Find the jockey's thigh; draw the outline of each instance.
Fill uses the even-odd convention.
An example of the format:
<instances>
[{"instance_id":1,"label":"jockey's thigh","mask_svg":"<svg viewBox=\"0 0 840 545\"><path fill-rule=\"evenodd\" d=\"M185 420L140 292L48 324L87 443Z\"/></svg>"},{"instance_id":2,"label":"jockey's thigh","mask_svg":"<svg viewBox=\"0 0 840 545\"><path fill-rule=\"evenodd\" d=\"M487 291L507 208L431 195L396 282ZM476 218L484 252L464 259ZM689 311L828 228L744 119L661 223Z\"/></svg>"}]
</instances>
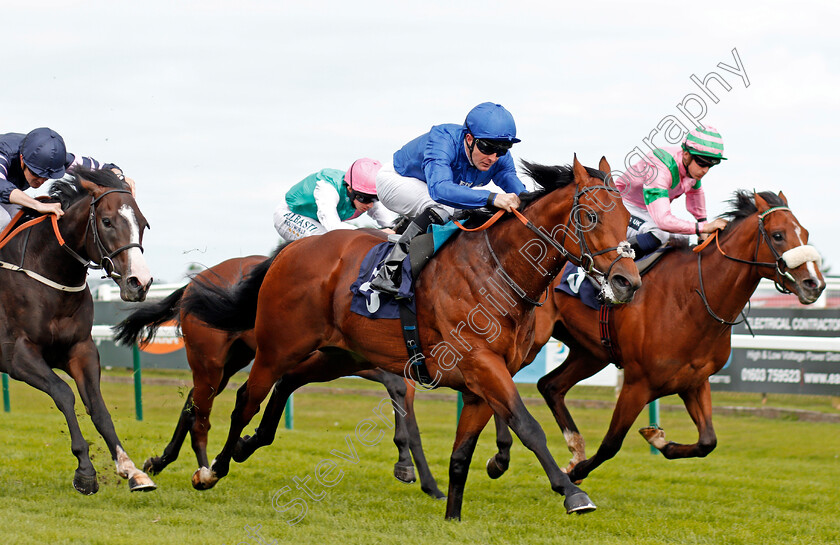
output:
<instances>
[{"instance_id":1,"label":"jockey's thigh","mask_svg":"<svg viewBox=\"0 0 840 545\"><path fill-rule=\"evenodd\" d=\"M644 233L651 233L659 240L661 244L665 244L670 240L672 236L679 236L667 232L657 227L648 211L625 203L625 206L630 213L631 217L627 230L627 238L632 237Z\"/></svg>"},{"instance_id":2,"label":"jockey's thigh","mask_svg":"<svg viewBox=\"0 0 840 545\"><path fill-rule=\"evenodd\" d=\"M328 231L322 224L311 218L301 215L290 210L284 202L274 210L274 225L279 234L285 241L290 242L309 236L323 234Z\"/></svg>"},{"instance_id":3,"label":"jockey's thigh","mask_svg":"<svg viewBox=\"0 0 840 545\"><path fill-rule=\"evenodd\" d=\"M11 204L0 204L0 232L8 226L8 225L21 208L20 205L9 203Z\"/></svg>"},{"instance_id":4,"label":"jockey's thigh","mask_svg":"<svg viewBox=\"0 0 840 545\"><path fill-rule=\"evenodd\" d=\"M427 184L421 180L415 178L402 176L395 171L392 164L383 164L376 177L377 197L384 206L395 213L409 217L414 218L428 208L445 211L447 216L451 216L455 212L454 208L440 204L430 197Z\"/></svg>"}]
</instances>

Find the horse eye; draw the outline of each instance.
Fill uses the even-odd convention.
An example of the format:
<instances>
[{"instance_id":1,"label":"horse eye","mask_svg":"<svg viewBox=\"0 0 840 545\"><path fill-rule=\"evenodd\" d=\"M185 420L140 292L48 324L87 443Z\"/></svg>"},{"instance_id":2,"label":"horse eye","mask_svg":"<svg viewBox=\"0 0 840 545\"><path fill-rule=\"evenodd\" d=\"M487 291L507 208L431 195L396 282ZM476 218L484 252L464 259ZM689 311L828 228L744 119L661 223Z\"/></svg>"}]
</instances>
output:
<instances>
[{"instance_id":1,"label":"horse eye","mask_svg":"<svg viewBox=\"0 0 840 545\"><path fill-rule=\"evenodd\" d=\"M598 221L598 215L594 213L589 213L588 215L588 219L591 225L592 224L596 224Z\"/></svg>"},{"instance_id":2,"label":"horse eye","mask_svg":"<svg viewBox=\"0 0 840 545\"><path fill-rule=\"evenodd\" d=\"M107 218L103 218L102 221L103 225L106 227L111 227L112 225L112 224L111 220Z\"/></svg>"},{"instance_id":3,"label":"horse eye","mask_svg":"<svg viewBox=\"0 0 840 545\"><path fill-rule=\"evenodd\" d=\"M784 240L784 235L780 232L775 232L777 233L773 233L772 236L773 240L777 242L780 242Z\"/></svg>"}]
</instances>

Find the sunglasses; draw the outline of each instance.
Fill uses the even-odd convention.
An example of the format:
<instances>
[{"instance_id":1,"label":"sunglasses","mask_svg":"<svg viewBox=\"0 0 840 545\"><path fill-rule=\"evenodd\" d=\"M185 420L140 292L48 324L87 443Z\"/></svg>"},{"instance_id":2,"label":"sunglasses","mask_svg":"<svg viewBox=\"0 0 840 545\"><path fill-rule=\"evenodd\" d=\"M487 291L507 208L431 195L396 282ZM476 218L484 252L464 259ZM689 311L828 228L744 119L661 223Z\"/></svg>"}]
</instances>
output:
<instances>
[{"instance_id":1,"label":"sunglasses","mask_svg":"<svg viewBox=\"0 0 840 545\"><path fill-rule=\"evenodd\" d=\"M481 153L487 155L497 155L497 157L501 157L507 154L512 145L512 144L480 139L476 139L475 142L476 146Z\"/></svg>"},{"instance_id":2,"label":"sunglasses","mask_svg":"<svg viewBox=\"0 0 840 545\"><path fill-rule=\"evenodd\" d=\"M376 202L379 198L377 196L359 192L353 191L353 199L358 201L363 204L367 204Z\"/></svg>"},{"instance_id":3,"label":"sunglasses","mask_svg":"<svg viewBox=\"0 0 840 545\"><path fill-rule=\"evenodd\" d=\"M721 158L715 158L696 155L692 154L692 157L697 165L702 168L709 168L713 166L717 165L721 162Z\"/></svg>"}]
</instances>

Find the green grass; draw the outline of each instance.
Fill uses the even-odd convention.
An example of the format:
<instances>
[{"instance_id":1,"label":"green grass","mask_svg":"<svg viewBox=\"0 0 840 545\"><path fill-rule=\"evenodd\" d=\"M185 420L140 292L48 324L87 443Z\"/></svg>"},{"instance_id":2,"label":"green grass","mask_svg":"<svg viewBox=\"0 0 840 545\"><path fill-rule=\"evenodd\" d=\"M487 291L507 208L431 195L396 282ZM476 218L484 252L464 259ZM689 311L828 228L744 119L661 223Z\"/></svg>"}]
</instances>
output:
<instances>
[{"instance_id":1,"label":"green grass","mask_svg":"<svg viewBox=\"0 0 840 545\"><path fill-rule=\"evenodd\" d=\"M389 433L376 446L357 445L358 464L336 460L343 477L333 488L311 487L326 494L321 501L308 500L308 514L295 526L285 523L292 512L278 513L272 506L272 495L286 485L292 487L280 503L299 495L291 478L312 476L319 461L333 459L332 449L346 450L344 439L362 419L371 417L378 398L369 396L302 393L295 395L295 430L280 430L275 444L256 453L246 464L232 466L231 474L210 491L196 492L188 483L196 464L188 443L177 461L155 478L157 492L129 494L126 482L116 476L106 448L77 400L77 410L99 474L100 492L89 498L76 493L70 485L77 460L70 453L65 421L47 395L12 380L12 413L0 413L5 447L0 455L0 515L4 524L0 544L261 544L243 529L259 525L265 542L305 544L429 543L744 544L815 544L840 542L837 508L840 503L840 428L833 424L716 415L718 448L706 459L669 461L649 454L648 444L633 431L618 456L595 471L582 485L600 509L585 516L565 516L561 497L550 491L546 478L533 455L515 442L510 472L495 482L487 478L482 465L495 450L494 434L486 432L479 441L468 481L461 524L443 521L444 502L429 499L414 485L399 484L390 474L397 457ZM105 383L102 389L123 443L137 465L160 451L171 435L186 389L170 385L144 385L144 422L135 421L132 384ZM428 399L419 393L417 407L424 444L433 471L444 492L455 425L455 403ZM608 425L610 410L572 408L593 453ZM663 412L660 418L670 440L695 442L696 430L685 412ZM227 427L234 392L226 392L215 404L210 453L218 452ZM569 459L565 445L546 407L528 406L549 434L549 446L561 465ZM767 405L836 412L829 399L770 396ZM715 393L715 405L761 405L760 395ZM572 390L578 398L611 399L611 389ZM379 388L364 381L346 379L335 384L345 388ZM144 371L144 378L185 378L185 373ZM533 386L522 387L523 396L536 396ZM636 427L647 425L647 414L642 414Z\"/></svg>"}]
</instances>

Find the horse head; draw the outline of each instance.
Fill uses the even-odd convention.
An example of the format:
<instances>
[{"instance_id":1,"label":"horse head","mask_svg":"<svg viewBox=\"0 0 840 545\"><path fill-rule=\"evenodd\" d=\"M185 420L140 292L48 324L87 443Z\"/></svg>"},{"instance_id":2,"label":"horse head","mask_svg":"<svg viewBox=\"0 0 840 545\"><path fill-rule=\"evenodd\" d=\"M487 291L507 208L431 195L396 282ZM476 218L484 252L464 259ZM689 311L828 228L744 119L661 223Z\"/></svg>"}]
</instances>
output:
<instances>
[{"instance_id":1,"label":"horse head","mask_svg":"<svg viewBox=\"0 0 840 545\"><path fill-rule=\"evenodd\" d=\"M781 191L778 196L772 193L755 193L753 197L757 212L758 227L763 241L756 257L757 261L775 262L775 270L771 271L769 267L760 267L762 275L775 281L777 287L780 291L795 293L803 305L815 302L826 286L825 281L820 270L821 256L815 248L808 244L809 233L799 222L787 205L787 200Z\"/></svg>"},{"instance_id":2,"label":"horse head","mask_svg":"<svg viewBox=\"0 0 840 545\"><path fill-rule=\"evenodd\" d=\"M153 280L143 255L142 241L144 230L150 226L139 208L134 197L124 182L118 179L116 175L107 170L94 171L78 170L77 175L78 184L91 198L88 222L85 233L84 249L89 259L103 269L105 273L119 285L121 298L125 301L143 301Z\"/></svg>"}]
</instances>

